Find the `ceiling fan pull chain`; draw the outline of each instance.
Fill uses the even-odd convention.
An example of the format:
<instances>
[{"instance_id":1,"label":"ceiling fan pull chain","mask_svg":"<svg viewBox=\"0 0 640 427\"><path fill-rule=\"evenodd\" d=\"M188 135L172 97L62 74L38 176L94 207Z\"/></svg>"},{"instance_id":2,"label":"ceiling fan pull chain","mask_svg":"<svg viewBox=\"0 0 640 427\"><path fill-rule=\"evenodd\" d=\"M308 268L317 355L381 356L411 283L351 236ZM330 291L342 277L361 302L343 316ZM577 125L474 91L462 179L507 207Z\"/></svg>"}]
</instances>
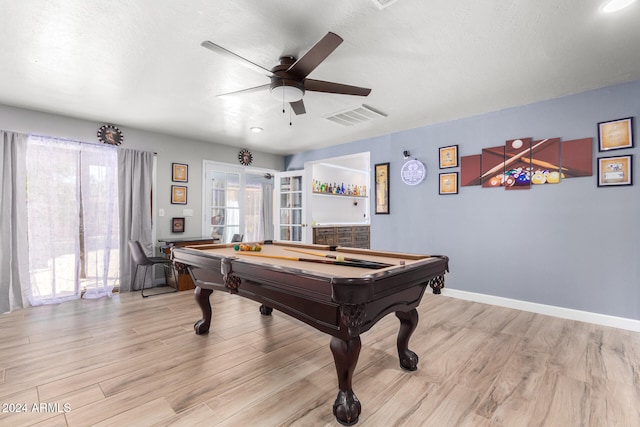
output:
<instances>
[{"instance_id":1,"label":"ceiling fan pull chain","mask_svg":"<svg viewBox=\"0 0 640 427\"><path fill-rule=\"evenodd\" d=\"M289 125L292 126L292 108L290 105L290 121Z\"/></svg>"}]
</instances>

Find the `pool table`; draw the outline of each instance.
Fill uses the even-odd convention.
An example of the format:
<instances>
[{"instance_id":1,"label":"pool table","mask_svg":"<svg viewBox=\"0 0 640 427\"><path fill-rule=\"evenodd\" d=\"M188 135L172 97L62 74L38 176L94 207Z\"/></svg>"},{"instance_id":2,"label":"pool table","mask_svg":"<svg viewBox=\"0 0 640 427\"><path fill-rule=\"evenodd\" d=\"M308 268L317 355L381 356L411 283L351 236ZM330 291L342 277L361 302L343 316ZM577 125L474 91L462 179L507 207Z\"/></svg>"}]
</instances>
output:
<instances>
[{"instance_id":1,"label":"pool table","mask_svg":"<svg viewBox=\"0 0 640 427\"><path fill-rule=\"evenodd\" d=\"M270 315L273 309L283 312L331 336L330 347L337 371L339 391L333 407L333 412L338 422L346 426L357 423L361 410L361 405L352 388L352 379L361 347L360 335L368 330L385 315L394 312L400 322L397 344L400 366L407 371L417 370L418 356L408 348L409 340L418 323L417 307L428 285L437 294L444 285L444 276L448 269L448 257L377 251L373 250L267 241L246 243L255 247L260 246L260 251L242 251L235 248L236 244L197 245L173 248L171 256L177 268L187 269L196 286L195 298L202 311L202 319L194 324L196 334L206 334L210 328L212 311L209 298L213 290L224 290L261 303L260 312L264 315Z\"/></svg>"}]
</instances>

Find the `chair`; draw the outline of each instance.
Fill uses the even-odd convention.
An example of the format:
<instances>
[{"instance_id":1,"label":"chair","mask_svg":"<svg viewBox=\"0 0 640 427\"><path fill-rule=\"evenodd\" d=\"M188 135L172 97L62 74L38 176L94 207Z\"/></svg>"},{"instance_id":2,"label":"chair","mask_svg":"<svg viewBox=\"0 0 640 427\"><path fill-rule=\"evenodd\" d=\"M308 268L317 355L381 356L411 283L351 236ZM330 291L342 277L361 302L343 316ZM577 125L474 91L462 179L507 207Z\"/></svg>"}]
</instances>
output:
<instances>
[{"instance_id":1,"label":"chair","mask_svg":"<svg viewBox=\"0 0 640 427\"><path fill-rule=\"evenodd\" d=\"M232 243L237 242L242 242L243 240L243 234L234 234L232 237L231 241Z\"/></svg>"},{"instance_id":2,"label":"chair","mask_svg":"<svg viewBox=\"0 0 640 427\"><path fill-rule=\"evenodd\" d=\"M167 293L176 292L178 291L178 283L172 261L165 257L147 257L142 247L138 241L132 240L128 242L130 249L133 262L137 265L132 283L132 290L135 286L138 270L141 266L144 267L144 272L141 289L141 294L143 298ZM144 283L147 271L149 267L153 267L155 265L164 265L166 274L166 268L170 268L173 274L176 286L174 291L156 293L149 295L144 295ZM168 277L165 273L165 281Z\"/></svg>"}]
</instances>

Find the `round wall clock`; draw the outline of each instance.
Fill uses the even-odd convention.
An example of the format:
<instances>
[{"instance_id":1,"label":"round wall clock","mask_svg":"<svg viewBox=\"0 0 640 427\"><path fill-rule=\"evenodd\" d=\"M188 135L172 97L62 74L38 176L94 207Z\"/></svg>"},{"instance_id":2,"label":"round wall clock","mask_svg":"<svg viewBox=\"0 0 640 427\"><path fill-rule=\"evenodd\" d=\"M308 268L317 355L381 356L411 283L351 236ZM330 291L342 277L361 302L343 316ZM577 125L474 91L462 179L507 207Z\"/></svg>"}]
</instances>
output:
<instances>
[{"instance_id":1,"label":"round wall clock","mask_svg":"<svg viewBox=\"0 0 640 427\"><path fill-rule=\"evenodd\" d=\"M238 159L240 163L241 164L247 166L251 164L253 159L251 152L245 149L243 149L239 152L238 157Z\"/></svg>"},{"instance_id":2,"label":"round wall clock","mask_svg":"<svg viewBox=\"0 0 640 427\"><path fill-rule=\"evenodd\" d=\"M100 127L97 133L98 138L100 142L107 144L114 145L120 145L123 141L124 137L122 131L114 125L104 125Z\"/></svg>"}]
</instances>

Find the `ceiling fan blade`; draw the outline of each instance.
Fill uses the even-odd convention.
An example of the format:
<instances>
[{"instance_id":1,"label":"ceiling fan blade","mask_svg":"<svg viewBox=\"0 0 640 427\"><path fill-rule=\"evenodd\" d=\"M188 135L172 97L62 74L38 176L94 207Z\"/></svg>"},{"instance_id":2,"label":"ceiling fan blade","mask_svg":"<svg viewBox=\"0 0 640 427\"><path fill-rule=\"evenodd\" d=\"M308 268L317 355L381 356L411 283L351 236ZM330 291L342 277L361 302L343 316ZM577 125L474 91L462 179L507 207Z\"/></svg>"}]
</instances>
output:
<instances>
[{"instance_id":1,"label":"ceiling fan blade","mask_svg":"<svg viewBox=\"0 0 640 427\"><path fill-rule=\"evenodd\" d=\"M341 94L360 96L368 96L372 89L324 81L311 79L306 79L304 83L305 91L310 91Z\"/></svg>"},{"instance_id":2,"label":"ceiling fan blade","mask_svg":"<svg viewBox=\"0 0 640 427\"><path fill-rule=\"evenodd\" d=\"M305 114L306 110L302 99L294 102L290 102L290 105L295 114L298 115Z\"/></svg>"},{"instance_id":3,"label":"ceiling fan blade","mask_svg":"<svg viewBox=\"0 0 640 427\"><path fill-rule=\"evenodd\" d=\"M249 68L262 74L266 72L268 77L272 76L272 72L270 70L259 65L228 50L210 41L203 41L200 45L214 52L225 56Z\"/></svg>"},{"instance_id":4,"label":"ceiling fan blade","mask_svg":"<svg viewBox=\"0 0 640 427\"><path fill-rule=\"evenodd\" d=\"M339 36L331 32L329 32L306 53L293 64L287 71L287 73L300 79L304 78L308 75L323 61L343 42L343 39Z\"/></svg>"},{"instance_id":5,"label":"ceiling fan blade","mask_svg":"<svg viewBox=\"0 0 640 427\"><path fill-rule=\"evenodd\" d=\"M245 94L249 93L258 92L269 88L271 84L266 84L254 87L240 90L216 95L218 97L222 97L240 94Z\"/></svg>"}]
</instances>

